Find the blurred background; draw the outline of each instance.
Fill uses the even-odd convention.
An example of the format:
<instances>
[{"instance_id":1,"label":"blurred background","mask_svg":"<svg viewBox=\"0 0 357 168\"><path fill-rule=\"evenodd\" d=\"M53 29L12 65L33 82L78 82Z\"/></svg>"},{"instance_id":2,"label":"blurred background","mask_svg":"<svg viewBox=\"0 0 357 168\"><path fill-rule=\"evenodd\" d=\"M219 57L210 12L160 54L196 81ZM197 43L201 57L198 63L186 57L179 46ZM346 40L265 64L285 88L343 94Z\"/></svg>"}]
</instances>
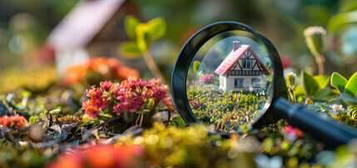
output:
<instances>
[{"instance_id":1,"label":"blurred background","mask_svg":"<svg viewBox=\"0 0 357 168\"><path fill-rule=\"evenodd\" d=\"M45 64L56 65L59 72L70 64L76 64L90 57L104 56L117 58L128 65L145 71L145 65L140 57L131 58L120 51L120 44L131 39L126 31L124 22L127 15L134 16L143 22L159 17L164 19L166 26L165 36L150 44L149 51L164 74L168 77L181 47L185 41L199 28L216 21L225 20L234 20L250 25L266 36L275 44L287 66L308 70L314 67L314 58L308 50L303 33L305 28L309 26L321 26L327 30L324 53L326 60L326 73L337 71L348 76L356 71L357 45L357 7L357 1L353 0L149 0L67 0L63 1L53 0L0 0L0 71L10 68L23 69L34 67Z\"/></svg>"}]
</instances>

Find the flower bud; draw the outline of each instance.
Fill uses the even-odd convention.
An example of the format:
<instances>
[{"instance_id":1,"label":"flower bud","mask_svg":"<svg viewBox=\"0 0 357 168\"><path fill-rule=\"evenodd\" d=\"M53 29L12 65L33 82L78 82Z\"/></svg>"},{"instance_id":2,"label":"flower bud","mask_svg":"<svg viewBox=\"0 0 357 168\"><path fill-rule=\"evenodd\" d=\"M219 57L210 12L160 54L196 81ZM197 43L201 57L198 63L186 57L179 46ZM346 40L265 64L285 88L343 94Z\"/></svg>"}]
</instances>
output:
<instances>
[{"instance_id":1,"label":"flower bud","mask_svg":"<svg viewBox=\"0 0 357 168\"><path fill-rule=\"evenodd\" d=\"M326 34L326 30L324 28L317 26L311 26L313 27L309 27L304 30L304 34L306 42L307 45L311 53L316 56L317 55L321 55L324 49L324 42Z\"/></svg>"}]
</instances>

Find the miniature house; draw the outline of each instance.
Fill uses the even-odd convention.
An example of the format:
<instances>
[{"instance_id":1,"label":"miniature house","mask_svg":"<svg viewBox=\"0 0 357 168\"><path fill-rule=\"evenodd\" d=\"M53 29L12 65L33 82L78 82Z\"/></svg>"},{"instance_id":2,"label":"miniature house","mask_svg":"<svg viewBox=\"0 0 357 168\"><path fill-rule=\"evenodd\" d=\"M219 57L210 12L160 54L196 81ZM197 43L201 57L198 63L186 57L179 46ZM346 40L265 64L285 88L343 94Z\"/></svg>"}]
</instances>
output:
<instances>
[{"instance_id":1,"label":"miniature house","mask_svg":"<svg viewBox=\"0 0 357 168\"><path fill-rule=\"evenodd\" d=\"M255 92L264 89L266 85L266 76L269 72L259 59L256 54L251 48L250 46L245 44L241 45L239 41L233 41L233 48L229 55L225 58L215 71L216 74L219 75L219 88L224 91L250 91Z\"/></svg>"},{"instance_id":2,"label":"miniature house","mask_svg":"<svg viewBox=\"0 0 357 168\"><path fill-rule=\"evenodd\" d=\"M117 49L119 42L125 41L127 39L124 29L124 19L125 15L133 15L137 17L138 13L136 5L130 1L126 0L80 0L77 4L59 24L54 29L50 34L46 44L54 49L55 53L57 67L59 72L63 73L66 68L72 65L83 63L90 55L112 57L117 56Z\"/></svg>"}]
</instances>

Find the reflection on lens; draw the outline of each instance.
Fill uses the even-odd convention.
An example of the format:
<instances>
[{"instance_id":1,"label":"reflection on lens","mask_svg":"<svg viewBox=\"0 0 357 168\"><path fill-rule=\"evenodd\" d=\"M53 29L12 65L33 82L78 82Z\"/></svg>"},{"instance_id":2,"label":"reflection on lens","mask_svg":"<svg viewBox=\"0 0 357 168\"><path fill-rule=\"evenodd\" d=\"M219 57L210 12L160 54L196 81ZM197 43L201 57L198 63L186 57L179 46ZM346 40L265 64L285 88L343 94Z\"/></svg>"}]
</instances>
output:
<instances>
[{"instance_id":1,"label":"reflection on lens","mask_svg":"<svg viewBox=\"0 0 357 168\"><path fill-rule=\"evenodd\" d=\"M190 68L187 79L187 94L192 111L198 120L214 125L216 129L222 132L228 132L237 131L247 126L264 112L264 108L270 100L271 86L272 76L271 63L269 59L266 46L249 33L242 31L231 31L217 35L205 43L196 54Z\"/></svg>"}]
</instances>

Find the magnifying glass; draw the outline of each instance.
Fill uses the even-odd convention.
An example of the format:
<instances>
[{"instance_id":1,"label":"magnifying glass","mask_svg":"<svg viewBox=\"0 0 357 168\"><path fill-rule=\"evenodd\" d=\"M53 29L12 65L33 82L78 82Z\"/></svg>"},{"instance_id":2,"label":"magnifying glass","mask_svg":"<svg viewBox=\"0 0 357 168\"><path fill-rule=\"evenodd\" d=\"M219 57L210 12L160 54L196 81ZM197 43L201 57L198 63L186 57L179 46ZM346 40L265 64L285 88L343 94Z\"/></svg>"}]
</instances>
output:
<instances>
[{"instance_id":1,"label":"magnifying glass","mask_svg":"<svg viewBox=\"0 0 357 168\"><path fill-rule=\"evenodd\" d=\"M172 84L173 98L178 111L185 121L189 123L195 123L197 122L206 123L214 126L216 131L222 134L228 134L232 132L238 132L244 128L259 128L275 122L281 119L285 119L290 125L297 127L308 133L313 137L329 146L334 147L350 142L352 139L357 138L357 130L333 121L323 119L302 105L292 104L287 101L287 91L284 78L282 64L278 52L270 41L252 28L244 24L236 22L217 22L201 29L186 42L177 60L172 76Z\"/></svg>"}]
</instances>

